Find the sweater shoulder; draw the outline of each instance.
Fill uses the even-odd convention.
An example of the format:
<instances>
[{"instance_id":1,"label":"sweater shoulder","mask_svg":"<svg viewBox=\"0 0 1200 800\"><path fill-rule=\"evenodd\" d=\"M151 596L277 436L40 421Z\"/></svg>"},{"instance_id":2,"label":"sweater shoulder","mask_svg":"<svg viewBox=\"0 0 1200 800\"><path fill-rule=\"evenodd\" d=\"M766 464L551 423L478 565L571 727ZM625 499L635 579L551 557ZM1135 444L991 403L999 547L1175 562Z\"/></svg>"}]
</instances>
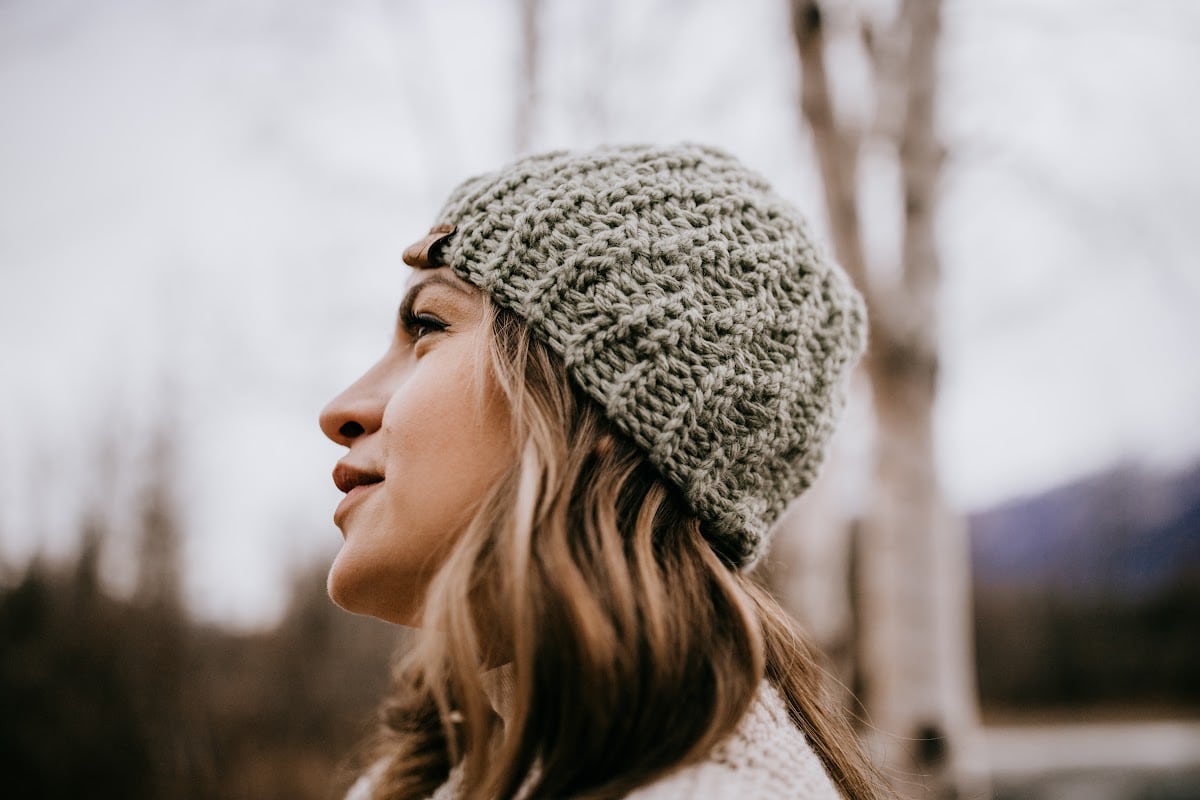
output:
<instances>
[{"instance_id":1,"label":"sweater shoulder","mask_svg":"<svg viewBox=\"0 0 1200 800\"><path fill-rule=\"evenodd\" d=\"M627 800L748 800L841 800L841 796L803 733L792 723L783 699L774 687L764 681L754 702L732 734L712 750L704 761L679 768L627 795ZM462 768L459 764L452 771L448 779L428 800L455 800L461 796ZM345 800L369 800L372 784L379 778L380 764L351 788Z\"/></svg>"},{"instance_id":2,"label":"sweater shoulder","mask_svg":"<svg viewBox=\"0 0 1200 800\"><path fill-rule=\"evenodd\" d=\"M701 797L715 800L751 798L778 800L800 798L804 800L841 800L841 796L805 736L792 722L783 699L774 687L764 682L754 703L730 737L716 747L705 761L685 766L629 794L629 800L681 800Z\"/></svg>"}]
</instances>

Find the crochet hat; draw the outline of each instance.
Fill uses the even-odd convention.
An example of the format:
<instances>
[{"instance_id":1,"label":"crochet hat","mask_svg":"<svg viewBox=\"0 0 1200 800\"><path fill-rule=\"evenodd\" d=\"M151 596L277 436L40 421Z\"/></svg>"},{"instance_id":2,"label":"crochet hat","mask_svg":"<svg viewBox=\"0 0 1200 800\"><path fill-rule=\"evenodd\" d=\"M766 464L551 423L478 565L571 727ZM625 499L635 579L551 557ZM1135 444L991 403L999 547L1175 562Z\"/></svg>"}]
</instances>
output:
<instances>
[{"instance_id":1,"label":"crochet hat","mask_svg":"<svg viewBox=\"0 0 1200 800\"><path fill-rule=\"evenodd\" d=\"M758 176L728 154L710 147L687 144L674 147L623 146L578 153L557 152L525 158L495 172L469 179L454 190L429 237L410 248L404 259L415 264L431 257L517 315L562 358L571 377L689 500L715 550L736 566L750 567L766 549L769 528L789 502L813 482L844 399L846 375L865 348L865 304L842 270L815 243L806 222Z\"/></svg>"}]
</instances>

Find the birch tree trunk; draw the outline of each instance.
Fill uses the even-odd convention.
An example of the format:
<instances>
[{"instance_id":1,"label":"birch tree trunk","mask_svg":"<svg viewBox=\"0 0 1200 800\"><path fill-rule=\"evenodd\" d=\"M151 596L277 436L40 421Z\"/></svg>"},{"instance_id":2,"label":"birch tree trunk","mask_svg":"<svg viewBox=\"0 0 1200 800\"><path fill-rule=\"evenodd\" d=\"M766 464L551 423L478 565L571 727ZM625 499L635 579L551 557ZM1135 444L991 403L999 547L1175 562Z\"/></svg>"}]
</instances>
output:
<instances>
[{"instance_id":1,"label":"birch tree trunk","mask_svg":"<svg viewBox=\"0 0 1200 800\"><path fill-rule=\"evenodd\" d=\"M820 0L792 0L793 29L802 71L801 111L813 137L836 254L867 299L871 335L863 365L870 383L876 426L874 481L857 542L859 625L856 656L862 699L877 735L874 743L899 791L933 797L979 796L987 791L975 762L977 721L969 614L969 568L964 525L947 510L935 472L932 415L938 377L937 306L940 264L935 232L939 176L944 154L934 119L937 79L936 47L940 31L941 0L905 0L883 39L865 20L860 28L871 63L878 104L877 129L896 155L902 198L902 243L898 277L884 284L876 278L883 271L869 268L859 211L858 168L864 136L837 118L831 82L825 68L826 19Z\"/></svg>"},{"instance_id":2,"label":"birch tree trunk","mask_svg":"<svg viewBox=\"0 0 1200 800\"><path fill-rule=\"evenodd\" d=\"M540 0L520 0L520 71L518 77L518 93L514 129L514 142L516 153L521 154L528 152L532 144L537 104L539 63L539 22Z\"/></svg>"}]
</instances>

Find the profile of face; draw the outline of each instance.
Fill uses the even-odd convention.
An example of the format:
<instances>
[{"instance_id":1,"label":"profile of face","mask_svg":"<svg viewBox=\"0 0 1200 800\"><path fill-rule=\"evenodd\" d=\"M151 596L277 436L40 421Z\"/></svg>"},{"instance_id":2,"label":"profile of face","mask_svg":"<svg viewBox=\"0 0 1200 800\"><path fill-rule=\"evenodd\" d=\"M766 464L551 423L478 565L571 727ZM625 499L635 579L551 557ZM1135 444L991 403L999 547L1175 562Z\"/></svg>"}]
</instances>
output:
<instances>
[{"instance_id":1,"label":"profile of face","mask_svg":"<svg viewBox=\"0 0 1200 800\"><path fill-rule=\"evenodd\" d=\"M319 424L327 437L350 450L334 467L334 482L346 494L333 515L345 541L330 570L327 588L332 599L345 610L408 625L418 624L426 590L453 543L464 530L478 504L514 458L508 406L483 364L487 297L444 267L415 271L401 305L394 337L382 358L322 411Z\"/></svg>"}]
</instances>

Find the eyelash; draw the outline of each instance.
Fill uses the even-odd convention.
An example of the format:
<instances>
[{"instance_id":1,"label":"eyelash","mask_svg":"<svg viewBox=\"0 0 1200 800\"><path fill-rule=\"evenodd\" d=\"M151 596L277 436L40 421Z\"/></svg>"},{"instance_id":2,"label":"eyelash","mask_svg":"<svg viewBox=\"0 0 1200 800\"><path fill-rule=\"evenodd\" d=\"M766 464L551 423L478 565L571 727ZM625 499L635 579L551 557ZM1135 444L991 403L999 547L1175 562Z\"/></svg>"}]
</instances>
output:
<instances>
[{"instance_id":1,"label":"eyelash","mask_svg":"<svg viewBox=\"0 0 1200 800\"><path fill-rule=\"evenodd\" d=\"M415 313L407 310L403 315L402 324L406 333L413 342L418 341L428 334L445 330L450 326L436 317L425 313Z\"/></svg>"}]
</instances>

